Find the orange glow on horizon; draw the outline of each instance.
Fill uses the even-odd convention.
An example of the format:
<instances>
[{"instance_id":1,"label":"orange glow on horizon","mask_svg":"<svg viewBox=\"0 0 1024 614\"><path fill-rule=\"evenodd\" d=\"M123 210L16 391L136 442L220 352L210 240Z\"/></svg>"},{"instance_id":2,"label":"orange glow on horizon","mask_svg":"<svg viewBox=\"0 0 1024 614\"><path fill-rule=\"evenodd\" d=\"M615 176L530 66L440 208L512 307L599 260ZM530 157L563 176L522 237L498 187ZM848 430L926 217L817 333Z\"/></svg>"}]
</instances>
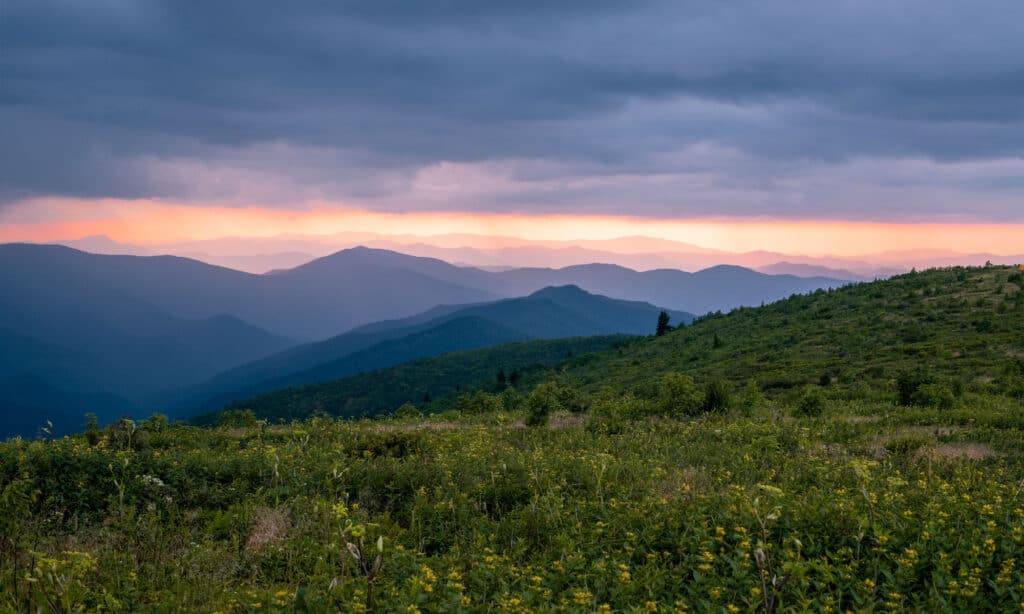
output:
<instances>
[{"instance_id":1,"label":"orange glow on horizon","mask_svg":"<svg viewBox=\"0 0 1024 614\"><path fill-rule=\"evenodd\" d=\"M286 235L328 236L351 231L389 235L415 235L426 239L433 235L456 234L515 238L536 241L563 241L646 237L683 242L700 247L735 252L763 250L815 256L855 256L893 250L947 249L962 252L986 252L1008 255L1023 252L1024 224L966 224L944 223L917 224L819 220L750 219L654 219L623 216L548 214L511 214L460 212L427 212L389 213L325 206L304 210L188 206L147 200L133 201L106 200L90 201L48 199L23 203L0 215L0 242L47 242L74 239L92 235L105 235L116 241L146 246L186 241L239 237L265 238ZM660 251L639 240L621 242L619 252Z\"/></svg>"}]
</instances>

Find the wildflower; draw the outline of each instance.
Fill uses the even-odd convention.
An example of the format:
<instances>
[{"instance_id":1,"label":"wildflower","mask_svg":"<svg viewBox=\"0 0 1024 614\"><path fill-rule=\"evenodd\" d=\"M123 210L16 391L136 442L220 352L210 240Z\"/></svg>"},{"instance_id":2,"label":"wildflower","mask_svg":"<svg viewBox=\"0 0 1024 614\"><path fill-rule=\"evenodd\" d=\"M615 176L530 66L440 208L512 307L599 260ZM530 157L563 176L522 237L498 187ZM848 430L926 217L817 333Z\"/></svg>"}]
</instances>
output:
<instances>
[{"instance_id":1,"label":"wildflower","mask_svg":"<svg viewBox=\"0 0 1024 614\"><path fill-rule=\"evenodd\" d=\"M580 589L573 592L573 599L575 604L580 605L588 605L590 602L593 596L588 590Z\"/></svg>"},{"instance_id":2,"label":"wildflower","mask_svg":"<svg viewBox=\"0 0 1024 614\"><path fill-rule=\"evenodd\" d=\"M658 610L657 603L653 601L647 601L645 604L645 610L648 612L657 612Z\"/></svg>"}]
</instances>

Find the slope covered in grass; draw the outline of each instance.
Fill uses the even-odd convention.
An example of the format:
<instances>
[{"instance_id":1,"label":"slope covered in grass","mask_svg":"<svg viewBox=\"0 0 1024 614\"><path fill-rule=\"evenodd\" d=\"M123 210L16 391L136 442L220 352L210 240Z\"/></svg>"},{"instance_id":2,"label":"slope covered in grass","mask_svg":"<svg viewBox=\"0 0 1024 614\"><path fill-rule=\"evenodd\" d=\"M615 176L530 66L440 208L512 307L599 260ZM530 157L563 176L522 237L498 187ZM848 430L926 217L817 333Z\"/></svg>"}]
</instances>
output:
<instances>
[{"instance_id":1,"label":"slope covered in grass","mask_svg":"<svg viewBox=\"0 0 1024 614\"><path fill-rule=\"evenodd\" d=\"M452 396L462 391L478 388L495 389L499 372L504 373L508 383L515 383L520 377L525 382L534 382L548 371L578 356L629 343L630 336L613 335L594 337L547 340L535 340L457 352L411 361L395 366L323 383L287 388L229 404L228 409L251 409L259 417L272 421L302 419L319 412L347 418L389 413L404 404L428 405L435 400L448 400L448 404L436 406L436 410L449 407ZM196 420L201 424L210 423L216 417L209 415Z\"/></svg>"},{"instance_id":2,"label":"slope covered in grass","mask_svg":"<svg viewBox=\"0 0 1024 614\"><path fill-rule=\"evenodd\" d=\"M639 341L622 352L609 353L570 370L569 375L589 390L606 386L647 395L660 374L683 371L699 381L720 377L738 387L753 380L771 397L812 384L830 388L834 394L868 398L888 397L900 376L917 371L954 389L1000 392L1014 390L1024 373L1024 272L1010 267L930 269L881 281L800 295L760 308L739 309L727 314L702 317L693 325L661 337Z\"/></svg>"},{"instance_id":3,"label":"slope covered in grass","mask_svg":"<svg viewBox=\"0 0 1024 614\"><path fill-rule=\"evenodd\" d=\"M245 412L212 429L170 424L159 418L56 439L0 443L0 537L0 593L8 609L344 612L597 612L1013 611L1024 601L1024 574L1019 563L1024 541L1024 404L1019 397L1021 276L1009 268L927 272L710 318L662 338L565 340L521 343L421 360L320 386L280 391L253 406L260 416L291 418L319 408L342 416L388 409L428 387L461 409L434 416L357 422L323 418L272 426ZM532 360L514 388L497 394L494 369L516 369ZM896 403L908 382L917 386L902 405Z\"/></svg>"},{"instance_id":4,"label":"slope covered in grass","mask_svg":"<svg viewBox=\"0 0 1024 614\"><path fill-rule=\"evenodd\" d=\"M1024 274L1010 266L933 270L794 297L762 307L706 316L665 336L633 338L606 349L593 345L594 354L577 347L576 356L562 364L556 379L571 390L582 407L600 393L630 394L642 401L654 401L662 395L663 379L670 374L686 374L701 386L719 380L735 392L750 388L770 399L793 401L810 387L832 398L893 402L901 385L928 385L932 395L960 397L965 391L1024 397ZM400 403L422 404L423 393L429 391L432 401L426 410L439 411L456 407L459 395L478 389L494 391L493 372L520 366L514 361L502 361L503 348L488 351L448 355L326 383L267 394L232 404L231 408L255 408L259 416L301 418L318 409L340 417L393 411ZM523 373L521 392L553 376L544 368Z\"/></svg>"}]
</instances>

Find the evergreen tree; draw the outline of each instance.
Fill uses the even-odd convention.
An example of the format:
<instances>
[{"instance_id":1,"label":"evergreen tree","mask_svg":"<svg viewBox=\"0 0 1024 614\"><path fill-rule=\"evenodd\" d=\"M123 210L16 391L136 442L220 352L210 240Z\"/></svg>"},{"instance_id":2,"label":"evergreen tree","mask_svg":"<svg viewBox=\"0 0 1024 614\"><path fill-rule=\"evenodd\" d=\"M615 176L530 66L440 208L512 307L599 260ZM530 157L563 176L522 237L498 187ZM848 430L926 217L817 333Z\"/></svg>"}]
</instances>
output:
<instances>
[{"instance_id":1,"label":"evergreen tree","mask_svg":"<svg viewBox=\"0 0 1024 614\"><path fill-rule=\"evenodd\" d=\"M670 317L663 309L659 315L656 330L656 336L662 336L673 329L673 327L669 325Z\"/></svg>"}]
</instances>

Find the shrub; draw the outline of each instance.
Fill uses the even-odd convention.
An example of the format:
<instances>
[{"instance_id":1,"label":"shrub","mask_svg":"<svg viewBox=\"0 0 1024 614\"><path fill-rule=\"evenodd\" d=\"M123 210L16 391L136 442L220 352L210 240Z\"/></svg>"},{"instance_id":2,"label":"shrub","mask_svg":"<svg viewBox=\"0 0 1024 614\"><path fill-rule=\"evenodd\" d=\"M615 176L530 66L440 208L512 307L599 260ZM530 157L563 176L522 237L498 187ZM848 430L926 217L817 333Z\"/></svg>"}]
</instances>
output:
<instances>
[{"instance_id":1,"label":"shrub","mask_svg":"<svg viewBox=\"0 0 1024 614\"><path fill-rule=\"evenodd\" d=\"M106 437L108 446L113 449L139 451L145 448L147 440L146 433L138 427L134 420L127 418L122 418L107 427Z\"/></svg>"},{"instance_id":2,"label":"shrub","mask_svg":"<svg viewBox=\"0 0 1024 614\"><path fill-rule=\"evenodd\" d=\"M561 400L561 390L557 383L552 380L536 387L532 392L527 401L527 413L526 424L533 427L546 425L550 414L563 408Z\"/></svg>"},{"instance_id":3,"label":"shrub","mask_svg":"<svg viewBox=\"0 0 1024 614\"><path fill-rule=\"evenodd\" d=\"M934 383L934 379L928 373L921 369L910 371L905 371L899 374L896 381L897 391L897 405L910 406L914 404L914 396L920 387L924 385Z\"/></svg>"},{"instance_id":4,"label":"shrub","mask_svg":"<svg viewBox=\"0 0 1024 614\"><path fill-rule=\"evenodd\" d=\"M795 414L806 417L816 417L822 415L824 412L826 401L825 396L820 387L807 386L797 403L795 409Z\"/></svg>"},{"instance_id":5,"label":"shrub","mask_svg":"<svg viewBox=\"0 0 1024 614\"><path fill-rule=\"evenodd\" d=\"M702 407L705 412L722 413L727 412L731 403L731 388L729 384L721 379L712 379L706 383L703 399Z\"/></svg>"},{"instance_id":6,"label":"shrub","mask_svg":"<svg viewBox=\"0 0 1024 614\"><path fill-rule=\"evenodd\" d=\"M523 398L510 384L499 396L500 401L502 406L505 411L514 411L520 409L523 405Z\"/></svg>"},{"instance_id":7,"label":"shrub","mask_svg":"<svg viewBox=\"0 0 1024 614\"><path fill-rule=\"evenodd\" d=\"M884 449L891 454L909 455L933 443L933 439L925 436L917 435L907 435L894 438L885 444Z\"/></svg>"},{"instance_id":8,"label":"shrub","mask_svg":"<svg viewBox=\"0 0 1024 614\"><path fill-rule=\"evenodd\" d=\"M482 391L476 391L475 393L461 395L458 400L457 407L460 412L468 414L480 414L496 412L503 409L503 405L499 396Z\"/></svg>"},{"instance_id":9,"label":"shrub","mask_svg":"<svg viewBox=\"0 0 1024 614\"><path fill-rule=\"evenodd\" d=\"M955 403L955 397L952 389L948 386L944 384L934 383L928 383L920 386L912 395L912 404L921 406L934 407L941 409L952 409Z\"/></svg>"},{"instance_id":10,"label":"shrub","mask_svg":"<svg viewBox=\"0 0 1024 614\"><path fill-rule=\"evenodd\" d=\"M695 415L701 411L702 403L702 397L692 378L688 375L676 373L668 373L662 379L658 395L658 406L662 414L668 416Z\"/></svg>"},{"instance_id":11,"label":"shrub","mask_svg":"<svg viewBox=\"0 0 1024 614\"><path fill-rule=\"evenodd\" d=\"M759 409L767 405L767 400L760 388L756 380L751 379L744 388L740 395L739 403L739 407L744 415L750 415Z\"/></svg>"},{"instance_id":12,"label":"shrub","mask_svg":"<svg viewBox=\"0 0 1024 614\"><path fill-rule=\"evenodd\" d=\"M393 417L400 419L409 419L422 416L422 412L415 406L406 402L398 408L393 414Z\"/></svg>"},{"instance_id":13,"label":"shrub","mask_svg":"<svg viewBox=\"0 0 1024 614\"><path fill-rule=\"evenodd\" d=\"M254 412L250 409L229 409L221 412L218 421L218 425L228 427L247 427L256 426L259 421Z\"/></svg>"},{"instance_id":14,"label":"shrub","mask_svg":"<svg viewBox=\"0 0 1024 614\"><path fill-rule=\"evenodd\" d=\"M597 394L592 400L589 411L590 417L587 423L588 431L615 434L623 431L629 420L640 418L650 415L655 407L650 402L640 399L629 393L620 396L608 387Z\"/></svg>"}]
</instances>

